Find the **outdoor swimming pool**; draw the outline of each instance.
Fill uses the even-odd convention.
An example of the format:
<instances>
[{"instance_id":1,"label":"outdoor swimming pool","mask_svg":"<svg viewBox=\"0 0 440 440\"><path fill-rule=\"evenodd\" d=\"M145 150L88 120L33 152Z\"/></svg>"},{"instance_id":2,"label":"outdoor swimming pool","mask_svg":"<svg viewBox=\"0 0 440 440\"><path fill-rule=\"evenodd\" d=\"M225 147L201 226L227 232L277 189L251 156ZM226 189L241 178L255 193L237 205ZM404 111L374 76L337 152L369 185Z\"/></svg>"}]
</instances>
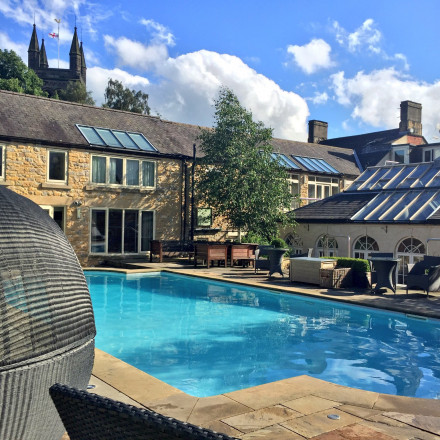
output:
<instances>
[{"instance_id":1,"label":"outdoor swimming pool","mask_svg":"<svg viewBox=\"0 0 440 440\"><path fill-rule=\"evenodd\" d=\"M156 273L129 275L107 272L87 271L86 275L92 298L97 328L96 347L187 393L201 398L304 374L343 385L388 394L440 399L440 320L415 318L400 314L289 294L280 294L272 291L162 272Z\"/></svg>"}]
</instances>

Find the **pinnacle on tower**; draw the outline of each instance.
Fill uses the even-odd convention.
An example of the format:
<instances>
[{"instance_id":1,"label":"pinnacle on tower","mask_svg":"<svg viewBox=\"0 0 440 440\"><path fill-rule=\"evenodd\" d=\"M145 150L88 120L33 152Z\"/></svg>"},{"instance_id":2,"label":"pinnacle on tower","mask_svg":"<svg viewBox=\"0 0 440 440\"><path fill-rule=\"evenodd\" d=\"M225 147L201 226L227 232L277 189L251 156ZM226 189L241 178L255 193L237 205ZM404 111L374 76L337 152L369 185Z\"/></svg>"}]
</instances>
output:
<instances>
[{"instance_id":1,"label":"pinnacle on tower","mask_svg":"<svg viewBox=\"0 0 440 440\"><path fill-rule=\"evenodd\" d=\"M42 44L40 52L39 61L39 67L43 69L43 68L45 69L49 67L47 57L44 43L44 39L42 39Z\"/></svg>"},{"instance_id":2,"label":"pinnacle on tower","mask_svg":"<svg viewBox=\"0 0 440 440\"><path fill-rule=\"evenodd\" d=\"M33 28L33 30L28 50L28 67L35 70L39 68L40 60L40 52L37 34L36 30L36 26L34 23Z\"/></svg>"},{"instance_id":3,"label":"pinnacle on tower","mask_svg":"<svg viewBox=\"0 0 440 440\"><path fill-rule=\"evenodd\" d=\"M69 54L70 58L70 70L73 70L79 73L81 73L81 54L78 39L77 33L77 29L75 26L74 31L74 33L70 50Z\"/></svg>"}]
</instances>

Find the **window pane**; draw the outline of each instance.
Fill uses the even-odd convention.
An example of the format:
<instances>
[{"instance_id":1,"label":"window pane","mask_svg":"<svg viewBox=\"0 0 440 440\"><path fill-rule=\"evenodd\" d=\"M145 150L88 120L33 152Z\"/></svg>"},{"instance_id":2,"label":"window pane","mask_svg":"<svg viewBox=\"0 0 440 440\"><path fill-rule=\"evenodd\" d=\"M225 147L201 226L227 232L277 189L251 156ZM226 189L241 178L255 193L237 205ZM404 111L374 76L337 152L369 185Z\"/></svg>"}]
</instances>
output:
<instances>
[{"instance_id":1,"label":"window pane","mask_svg":"<svg viewBox=\"0 0 440 440\"><path fill-rule=\"evenodd\" d=\"M136 133L130 133L132 132L128 133L131 138L137 145L141 150L152 151L156 151L156 150L146 139L143 135Z\"/></svg>"},{"instance_id":2,"label":"window pane","mask_svg":"<svg viewBox=\"0 0 440 440\"><path fill-rule=\"evenodd\" d=\"M109 210L108 238L108 253L121 253L122 251L122 210Z\"/></svg>"},{"instance_id":3,"label":"window pane","mask_svg":"<svg viewBox=\"0 0 440 440\"><path fill-rule=\"evenodd\" d=\"M106 144L107 145L113 147L121 147L120 143L109 129L96 129L97 132L102 138Z\"/></svg>"},{"instance_id":4,"label":"window pane","mask_svg":"<svg viewBox=\"0 0 440 440\"><path fill-rule=\"evenodd\" d=\"M197 211L197 226L204 227L210 227L212 224L212 209L210 208L198 208Z\"/></svg>"},{"instance_id":5,"label":"window pane","mask_svg":"<svg viewBox=\"0 0 440 440\"><path fill-rule=\"evenodd\" d=\"M311 199L315 198L315 185L310 185L309 183L308 188L308 198L312 198Z\"/></svg>"},{"instance_id":6,"label":"window pane","mask_svg":"<svg viewBox=\"0 0 440 440\"><path fill-rule=\"evenodd\" d=\"M92 182L95 183L106 183L106 159L105 157L93 156L92 159Z\"/></svg>"},{"instance_id":7,"label":"window pane","mask_svg":"<svg viewBox=\"0 0 440 440\"><path fill-rule=\"evenodd\" d=\"M109 180L111 184L122 184L123 182L123 159L114 158L110 158L110 163Z\"/></svg>"},{"instance_id":8,"label":"window pane","mask_svg":"<svg viewBox=\"0 0 440 440\"><path fill-rule=\"evenodd\" d=\"M60 228L60 229L64 231L64 208L62 207L54 207L53 212L53 219L57 224Z\"/></svg>"},{"instance_id":9,"label":"window pane","mask_svg":"<svg viewBox=\"0 0 440 440\"><path fill-rule=\"evenodd\" d=\"M138 211L132 210L126 210L125 213L124 236L124 253L138 253L138 218L139 214Z\"/></svg>"},{"instance_id":10,"label":"window pane","mask_svg":"<svg viewBox=\"0 0 440 440\"><path fill-rule=\"evenodd\" d=\"M62 152L50 151L49 154L49 180L53 180L64 181L66 180L65 171L65 157L66 153Z\"/></svg>"},{"instance_id":11,"label":"window pane","mask_svg":"<svg viewBox=\"0 0 440 440\"><path fill-rule=\"evenodd\" d=\"M98 134L96 133L95 129L91 127L79 126L78 127L79 129L89 143L93 145L98 145L105 146L105 144Z\"/></svg>"},{"instance_id":12,"label":"window pane","mask_svg":"<svg viewBox=\"0 0 440 440\"><path fill-rule=\"evenodd\" d=\"M105 253L105 224L106 210L92 210L91 231L91 253Z\"/></svg>"},{"instance_id":13,"label":"window pane","mask_svg":"<svg viewBox=\"0 0 440 440\"><path fill-rule=\"evenodd\" d=\"M150 242L153 238L153 212L149 211L143 211L141 215L142 215L142 226L141 233L142 231L141 240L141 252L150 251Z\"/></svg>"},{"instance_id":14,"label":"window pane","mask_svg":"<svg viewBox=\"0 0 440 440\"><path fill-rule=\"evenodd\" d=\"M127 160L126 163L126 184L129 185L139 185L139 161L135 160Z\"/></svg>"},{"instance_id":15,"label":"window pane","mask_svg":"<svg viewBox=\"0 0 440 440\"><path fill-rule=\"evenodd\" d=\"M113 133L121 143L124 147L132 149L138 150L138 147L131 138L130 138L126 132L118 131L113 131Z\"/></svg>"},{"instance_id":16,"label":"window pane","mask_svg":"<svg viewBox=\"0 0 440 440\"><path fill-rule=\"evenodd\" d=\"M156 163L152 162L143 161L142 164L142 184L143 186L152 187L155 185L155 164Z\"/></svg>"},{"instance_id":17,"label":"window pane","mask_svg":"<svg viewBox=\"0 0 440 440\"><path fill-rule=\"evenodd\" d=\"M405 163L405 154L406 150L395 150L394 153L394 161L398 162L399 163Z\"/></svg>"}]
</instances>

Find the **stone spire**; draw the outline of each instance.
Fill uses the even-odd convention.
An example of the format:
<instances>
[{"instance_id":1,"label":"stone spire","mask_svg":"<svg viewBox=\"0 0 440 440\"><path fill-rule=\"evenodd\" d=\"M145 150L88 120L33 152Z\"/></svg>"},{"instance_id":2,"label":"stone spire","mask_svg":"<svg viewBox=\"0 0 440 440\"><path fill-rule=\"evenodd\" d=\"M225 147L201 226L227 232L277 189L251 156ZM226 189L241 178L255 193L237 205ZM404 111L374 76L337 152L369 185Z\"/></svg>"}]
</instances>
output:
<instances>
[{"instance_id":1,"label":"stone spire","mask_svg":"<svg viewBox=\"0 0 440 440\"><path fill-rule=\"evenodd\" d=\"M69 54L70 58L70 70L77 72L79 75L81 72L81 54L78 39L77 33L77 29L75 26L74 31L74 33L70 50Z\"/></svg>"},{"instance_id":2,"label":"stone spire","mask_svg":"<svg viewBox=\"0 0 440 440\"><path fill-rule=\"evenodd\" d=\"M40 52L39 61L39 66L41 69L45 69L49 68L46 52L45 48L44 39L42 39L42 44Z\"/></svg>"},{"instance_id":3,"label":"stone spire","mask_svg":"<svg viewBox=\"0 0 440 440\"><path fill-rule=\"evenodd\" d=\"M83 80L84 83L86 83L86 70L87 70L84 53L83 49L83 45L82 40L80 44L81 63L81 76Z\"/></svg>"},{"instance_id":4,"label":"stone spire","mask_svg":"<svg viewBox=\"0 0 440 440\"><path fill-rule=\"evenodd\" d=\"M33 29L33 30L28 50L28 67L35 70L39 68L40 58L40 53L38 40L35 23L34 22Z\"/></svg>"}]
</instances>

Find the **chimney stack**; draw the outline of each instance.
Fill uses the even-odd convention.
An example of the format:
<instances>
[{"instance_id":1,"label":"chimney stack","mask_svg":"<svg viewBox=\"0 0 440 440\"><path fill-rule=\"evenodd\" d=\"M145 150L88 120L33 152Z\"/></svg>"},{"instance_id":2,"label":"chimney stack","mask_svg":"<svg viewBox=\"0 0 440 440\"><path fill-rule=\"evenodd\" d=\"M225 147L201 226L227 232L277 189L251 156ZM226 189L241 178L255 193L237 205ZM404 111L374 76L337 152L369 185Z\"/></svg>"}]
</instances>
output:
<instances>
[{"instance_id":1,"label":"chimney stack","mask_svg":"<svg viewBox=\"0 0 440 440\"><path fill-rule=\"evenodd\" d=\"M329 123L317 120L310 120L308 124L309 128L308 143L319 143L320 141L327 140L328 124Z\"/></svg>"},{"instance_id":2,"label":"chimney stack","mask_svg":"<svg viewBox=\"0 0 440 440\"><path fill-rule=\"evenodd\" d=\"M400 117L399 132L409 132L416 135L422 135L422 125L421 121L422 111L422 105L411 101L402 101L400 105Z\"/></svg>"}]
</instances>

